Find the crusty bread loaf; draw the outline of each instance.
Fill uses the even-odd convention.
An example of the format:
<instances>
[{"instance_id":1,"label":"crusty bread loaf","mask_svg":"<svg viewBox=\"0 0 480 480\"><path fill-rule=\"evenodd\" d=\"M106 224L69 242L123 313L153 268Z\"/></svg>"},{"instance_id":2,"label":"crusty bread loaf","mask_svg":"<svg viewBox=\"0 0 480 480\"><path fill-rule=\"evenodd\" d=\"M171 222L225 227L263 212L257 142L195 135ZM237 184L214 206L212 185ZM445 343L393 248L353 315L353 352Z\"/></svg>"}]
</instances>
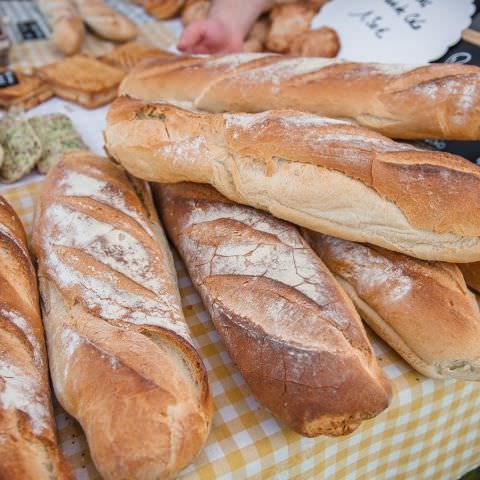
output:
<instances>
[{"instance_id":1,"label":"crusty bread loaf","mask_svg":"<svg viewBox=\"0 0 480 480\"><path fill-rule=\"evenodd\" d=\"M229 352L257 399L275 415L299 433L309 436L347 434L357 428L362 420L375 416L389 405L390 389L378 366L360 319L352 304L326 268L302 238L296 227L255 209L235 204L223 197L210 186L182 183L174 185L157 185L153 187L167 232L181 254L192 278Z\"/></svg>"},{"instance_id":2,"label":"crusty bread loaf","mask_svg":"<svg viewBox=\"0 0 480 480\"><path fill-rule=\"evenodd\" d=\"M210 0L186 0L182 10L181 16L181 20L184 27L188 26L190 23L203 20L207 18L210 5Z\"/></svg>"},{"instance_id":3,"label":"crusty bread loaf","mask_svg":"<svg viewBox=\"0 0 480 480\"><path fill-rule=\"evenodd\" d=\"M205 114L188 111L170 105L150 104L122 97L113 103L107 115L106 146L110 154L124 165L133 175L147 180L169 183L188 181L210 184L231 200L269 211L276 216L313 230L351 240L367 242L424 259L457 262L478 261L480 256L480 168L465 160L450 154L427 151L393 141L369 130L347 123L292 111L273 111L260 114Z\"/></svg>"},{"instance_id":4,"label":"crusty bread loaf","mask_svg":"<svg viewBox=\"0 0 480 480\"><path fill-rule=\"evenodd\" d=\"M56 437L55 424L51 402L47 358L39 305L36 276L29 256L25 234L21 222L13 210L1 196L0 198L0 479L5 480L66 480L72 478L71 472L60 452Z\"/></svg>"},{"instance_id":5,"label":"crusty bread loaf","mask_svg":"<svg viewBox=\"0 0 480 480\"><path fill-rule=\"evenodd\" d=\"M49 23L52 30L52 38L55 45L60 51L66 55L73 55L80 51L85 35L85 30L83 22L77 8L71 0L36 0L37 4Z\"/></svg>"},{"instance_id":6,"label":"crusty bread loaf","mask_svg":"<svg viewBox=\"0 0 480 480\"><path fill-rule=\"evenodd\" d=\"M75 1L81 15L87 25L99 36L106 39L117 42L124 42L132 40L137 36L137 29L135 25L129 18L113 9L103 0L72 0Z\"/></svg>"},{"instance_id":7,"label":"crusty bread loaf","mask_svg":"<svg viewBox=\"0 0 480 480\"><path fill-rule=\"evenodd\" d=\"M480 292L480 262L473 262L469 263L459 264L460 269L464 277L466 283L469 287L477 292Z\"/></svg>"},{"instance_id":8,"label":"crusty bread loaf","mask_svg":"<svg viewBox=\"0 0 480 480\"><path fill-rule=\"evenodd\" d=\"M426 262L370 245L355 243L304 230L305 237L350 296L361 315L372 329L420 373L433 378L446 378L451 377L468 380L480 380L480 312L474 296L468 289L457 266L441 262Z\"/></svg>"},{"instance_id":9,"label":"crusty bread loaf","mask_svg":"<svg viewBox=\"0 0 480 480\"><path fill-rule=\"evenodd\" d=\"M143 100L185 102L198 109L214 112L255 112L284 108L306 111L330 117L348 118L393 138L415 139L436 138L480 140L480 67L456 64L419 65L392 65L357 63L308 57L288 57L269 54L235 54L215 57L184 57L171 61L156 60L140 64L121 84L121 93Z\"/></svg>"},{"instance_id":10,"label":"crusty bread loaf","mask_svg":"<svg viewBox=\"0 0 480 480\"><path fill-rule=\"evenodd\" d=\"M105 480L148 480L170 478L193 459L205 442L210 426L212 408L206 372L199 356L192 344L182 312L172 257L145 184L128 178L123 169L109 160L84 152L75 152L65 156L48 174L37 209L34 225L33 247L39 266L39 277L52 380L57 397L65 410L77 419L84 430L95 465Z\"/></svg>"},{"instance_id":11,"label":"crusty bread loaf","mask_svg":"<svg viewBox=\"0 0 480 480\"><path fill-rule=\"evenodd\" d=\"M340 49L340 41L337 33L334 29L327 27L323 27L318 29L308 31L294 38L289 45L289 53L293 55L326 57L331 58L336 57Z\"/></svg>"},{"instance_id":12,"label":"crusty bread loaf","mask_svg":"<svg viewBox=\"0 0 480 480\"><path fill-rule=\"evenodd\" d=\"M267 49L273 52L287 52L292 41L297 37L310 29L310 24L316 12L305 2L292 3L276 5L270 12L271 26L266 41L266 45Z\"/></svg>"}]
</instances>

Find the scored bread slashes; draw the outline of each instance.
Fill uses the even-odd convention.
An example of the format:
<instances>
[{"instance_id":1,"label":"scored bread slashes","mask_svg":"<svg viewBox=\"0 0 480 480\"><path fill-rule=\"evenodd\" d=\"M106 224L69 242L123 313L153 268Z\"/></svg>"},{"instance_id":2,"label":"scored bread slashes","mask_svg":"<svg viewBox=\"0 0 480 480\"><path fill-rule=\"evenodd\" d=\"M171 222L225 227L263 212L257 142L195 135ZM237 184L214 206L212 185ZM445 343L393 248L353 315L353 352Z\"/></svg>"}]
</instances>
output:
<instances>
[{"instance_id":1,"label":"scored bread slashes","mask_svg":"<svg viewBox=\"0 0 480 480\"><path fill-rule=\"evenodd\" d=\"M109 160L83 151L66 154L50 171L36 211L33 246L39 265L40 288L44 307L44 317L50 354L52 378L57 397L64 408L79 421L85 432L93 460L102 477L108 480L123 478L170 478L193 459L205 442L211 423L212 407L206 371L194 347L183 316L173 260L155 212L148 188L145 183L129 177L123 169Z\"/></svg>"}]
</instances>

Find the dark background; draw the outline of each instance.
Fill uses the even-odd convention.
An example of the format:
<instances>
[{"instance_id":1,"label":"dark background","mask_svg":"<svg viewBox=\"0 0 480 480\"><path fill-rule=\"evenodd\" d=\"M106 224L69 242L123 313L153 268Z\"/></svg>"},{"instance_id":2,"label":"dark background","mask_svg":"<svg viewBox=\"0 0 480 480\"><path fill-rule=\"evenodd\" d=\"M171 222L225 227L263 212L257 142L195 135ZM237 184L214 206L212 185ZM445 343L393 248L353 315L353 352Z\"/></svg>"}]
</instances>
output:
<instances>
[{"instance_id":1,"label":"dark background","mask_svg":"<svg viewBox=\"0 0 480 480\"><path fill-rule=\"evenodd\" d=\"M443 141L429 142L428 143L438 149L458 154L480 165L480 141L473 142ZM466 63L480 66L480 48L466 42L462 41L453 47L439 60L441 62L452 61L455 57L457 61L469 59ZM480 31L480 0L475 0L476 12L471 27L476 30Z\"/></svg>"}]
</instances>

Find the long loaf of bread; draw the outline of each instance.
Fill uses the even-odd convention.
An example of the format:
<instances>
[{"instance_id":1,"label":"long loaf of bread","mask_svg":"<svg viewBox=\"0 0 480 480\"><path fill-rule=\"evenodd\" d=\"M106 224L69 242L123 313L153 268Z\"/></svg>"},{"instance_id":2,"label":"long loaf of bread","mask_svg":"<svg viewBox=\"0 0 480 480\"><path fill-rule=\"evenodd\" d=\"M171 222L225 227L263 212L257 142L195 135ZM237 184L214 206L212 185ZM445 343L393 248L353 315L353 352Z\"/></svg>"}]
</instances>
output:
<instances>
[{"instance_id":1,"label":"long loaf of bread","mask_svg":"<svg viewBox=\"0 0 480 480\"><path fill-rule=\"evenodd\" d=\"M351 124L293 111L272 111L259 114L210 114L187 111L171 105L151 104L120 96L108 111L105 135L107 151L135 176L148 180L166 183L173 183L186 180L201 183L209 183L231 200L268 211L276 216L313 230L351 240L370 243L424 259L454 262L480 261L480 168L455 155L423 150L391 140L379 134Z\"/></svg>"},{"instance_id":2,"label":"long loaf of bread","mask_svg":"<svg viewBox=\"0 0 480 480\"><path fill-rule=\"evenodd\" d=\"M36 275L28 252L25 234L19 219L4 199L0 196L0 479L5 480L66 480L72 478L71 472L60 452L56 437L55 423L51 401L47 359L43 329L41 320Z\"/></svg>"},{"instance_id":3,"label":"long loaf of bread","mask_svg":"<svg viewBox=\"0 0 480 480\"><path fill-rule=\"evenodd\" d=\"M121 93L141 100L179 102L195 108L212 112L257 112L274 109L294 109L332 117L350 119L393 138L412 139L436 138L480 140L480 67L455 64L411 65L392 65L359 63L310 57L290 57L268 54L237 54L214 57L183 57L176 59L155 59L140 65L126 77L120 89Z\"/></svg>"},{"instance_id":4,"label":"long loaf of bread","mask_svg":"<svg viewBox=\"0 0 480 480\"><path fill-rule=\"evenodd\" d=\"M64 408L79 421L85 433L95 466L105 480L152 480L170 478L193 459L205 442L211 421L212 408L207 377L202 361L192 344L182 312L172 257L154 209L150 194L144 183L130 179L121 167L106 159L80 151L66 155L49 173L37 209L34 228L33 248L39 265L39 277L52 380L57 397Z\"/></svg>"},{"instance_id":5,"label":"long loaf of bread","mask_svg":"<svg viewBox=\"0 0 480 480\"><path fill-rule=\"evenodd\" d=\"M347 241L305 230L306 238L352 299L360 314L378 335L382 338L419 372L433 378L446 378L451 377L468 380L480 380L480 312L474 296L468 289L460 271L456 265L439 262L427 262L369 245Z\"/></svg>"},{"instance_id":6,"label":"long loaf of bread","mask_svg":"<svg viewBox=\"0 0 480 480\"><path fill-rule=\"evenodd\" d=\"M60 51L66 55L72 55L80 51L85 35L85 28L81 16L72 0L36 0L37 4L49 23L52 30L52 38L55 45Z\"/></svg>"},{"instance_id":7,"label":"long loaf of bread","mask_svg":"<svg viewBox=\"0 0 480 480\"><path fill-rule=\"evenodd\" d=\"M326 268L305 242L296 227L255 209L235 204L223 197L210 186L187 183L173 185L157 185L153 187L167 232L181 254L192 278L229 352L257 399L276 416L303 435L342 435L352 432L365 419L375 416L389 405L390 389L378 366L360 319L352 304Z\"/></svg>"}]
</instances>

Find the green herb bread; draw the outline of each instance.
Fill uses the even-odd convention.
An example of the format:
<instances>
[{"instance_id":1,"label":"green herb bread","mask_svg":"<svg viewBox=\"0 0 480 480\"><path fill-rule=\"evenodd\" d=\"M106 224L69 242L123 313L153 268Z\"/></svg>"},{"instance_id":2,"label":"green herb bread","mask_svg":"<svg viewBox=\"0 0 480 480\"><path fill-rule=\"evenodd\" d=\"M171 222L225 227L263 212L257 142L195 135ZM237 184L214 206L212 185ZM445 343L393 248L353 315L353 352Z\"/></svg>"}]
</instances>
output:
<instances>
[{"instance_id":1,"label":"green herb bread","mask_svg":"<svg viewBox=\"0 0 480 480\"><path fill-rule=\"evenodd\" d=\"M43 154L37 165L38 172L47 173L63 154L72 151L87 148L68 117L63 114L55 113L34 117L29 120L43 147Z\"/></svg>"},{"instance_id":2,"label":"green herb bread","mask_svg":"<svg viewBox=\"0 0 480 480\"><path fill-rule=\"evenodd\" d=\"M0 166L0 182L10 183L20 179L32 170L41 157L42 153L42 146L38 137L29 122L23 117L9 115L3 121L0 129L2 145L4 152L3 161Z\"/></svg>"}]
</instances>

